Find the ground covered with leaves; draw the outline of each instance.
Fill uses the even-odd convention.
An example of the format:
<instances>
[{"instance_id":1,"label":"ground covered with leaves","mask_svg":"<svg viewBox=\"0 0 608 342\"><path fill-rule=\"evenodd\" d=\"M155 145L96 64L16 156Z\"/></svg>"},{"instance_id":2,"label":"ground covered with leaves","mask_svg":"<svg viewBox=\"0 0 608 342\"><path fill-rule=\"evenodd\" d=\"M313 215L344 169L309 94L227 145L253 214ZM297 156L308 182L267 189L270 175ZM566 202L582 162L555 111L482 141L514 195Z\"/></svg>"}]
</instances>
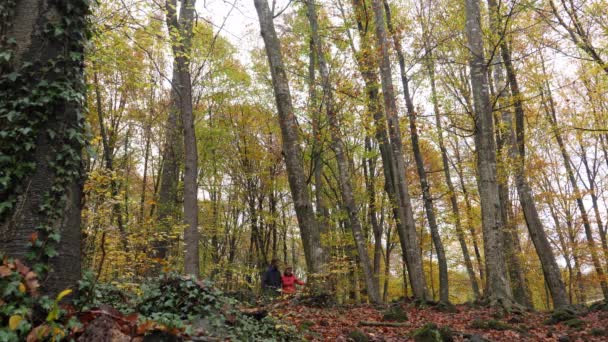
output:
<instances>
[{"instance_id":1,"label":"ground covered with leaves","mask_svg":"<svg viewBox=\"0 0 608 342\"><path fill-rule=\"evenodd\" d=\"M498 314L495 310L464 305L455 306L450 310L429 306L422 307L409 303L394 304L388 307L375 307L368 305L353 306L313 307L286 301L281 305L277 305L274 314L279 318L289 322L297 327L305 339L320 341L416 341L424 342L457 341L595 341L608 341L608 313L606 304L588 309L580 308L576 312L568 310L553 313L526 312L517 314Z\"/></svg>"},{"instance_id":2,"label":"ground covered with leaves","mask_svg":"<svg viewBox=\"0 0 608 342\"><path fill-rule=\"evenodd\" d=\"M468 305L448 306L415 303L402 300L385 306L358 305L335 305L331 296L301 297L264 302L254 296L227 294L214 287L212 283L174 274L164 274L141 283L119 286L96 282L91 276L83 277L76 292L66 288L55 299L39 295L39 284L36 273L19 261L4 258L0 264L0 341L110 341L114 342L189 341L351 341L359 342L390 341L440 342L445 341L608 341L608 303L601 302L591 306L560 310L552 313L526 312L505 314L492 309Z\"/></svg>"}]
</instances>

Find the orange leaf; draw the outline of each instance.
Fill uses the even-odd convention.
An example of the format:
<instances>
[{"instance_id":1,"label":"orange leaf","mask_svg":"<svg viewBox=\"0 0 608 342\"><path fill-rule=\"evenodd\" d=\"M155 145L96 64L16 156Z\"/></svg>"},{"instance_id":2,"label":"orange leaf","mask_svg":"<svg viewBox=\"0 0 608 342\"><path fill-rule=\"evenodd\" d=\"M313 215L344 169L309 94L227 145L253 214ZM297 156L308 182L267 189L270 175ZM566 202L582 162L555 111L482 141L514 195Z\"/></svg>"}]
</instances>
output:
<instances>
[{"instance_id":1,"label":"orange leaf","mask_svg":"<svg viewBox=\"0 0 608 342\"><path fill-rule=\"evenodd\" d=\"M11 274L12 272L10 268L6 266L0 266L0 277L5 277Z\"/></svg>"}]
</instances>

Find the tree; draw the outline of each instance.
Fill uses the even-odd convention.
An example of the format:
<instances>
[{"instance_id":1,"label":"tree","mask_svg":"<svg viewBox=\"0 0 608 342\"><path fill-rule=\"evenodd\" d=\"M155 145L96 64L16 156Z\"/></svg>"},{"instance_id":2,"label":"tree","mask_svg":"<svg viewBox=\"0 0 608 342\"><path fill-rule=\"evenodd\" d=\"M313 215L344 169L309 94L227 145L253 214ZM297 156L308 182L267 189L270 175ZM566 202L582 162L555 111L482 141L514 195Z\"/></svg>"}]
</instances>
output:
<instances>
[{"instance_id":1,"label":"tree","mask_svg":"<svg viewBox=\"0 0 608 342\"><path fill-rule=\"evenodd\" d=\"M184 174L184 221L187 226L184 233L185 254L184 267L187 274L198 276L200 271L198 218L198 157L196 136L194 128L194 119L192 97L192 86L190 70L190 59L195 0L181 0L180 12L178 18L176 0L168 0L166 5L168 30L171 37L171 44L175 61L174 66L176 70L172 80L173 102L174 110L179 111L183 130L185 167Z\"/></svg>"},{"instance_id":2,"label":"tree","mask_svg":"<svg viewBox=\"0 0 608 342\"><path fill-rule=\"evenodd\" d=\"M35 263L35 271L43 273L50 270L43 286L44 292L53 295L66 288L75 286L81 271L80 238L80 209L82 190L82 171L81 158L86 139L83 106L85 88L83 74L83 48L86 41L87 14L89 10L87 1L59 2L24 0L3 5L3 22L0 28L0 41L3 61L0 65L0 168L2 172L0 184L0 249L9 256L24 259L28 257Z\"/></svg>"}]
</instances>

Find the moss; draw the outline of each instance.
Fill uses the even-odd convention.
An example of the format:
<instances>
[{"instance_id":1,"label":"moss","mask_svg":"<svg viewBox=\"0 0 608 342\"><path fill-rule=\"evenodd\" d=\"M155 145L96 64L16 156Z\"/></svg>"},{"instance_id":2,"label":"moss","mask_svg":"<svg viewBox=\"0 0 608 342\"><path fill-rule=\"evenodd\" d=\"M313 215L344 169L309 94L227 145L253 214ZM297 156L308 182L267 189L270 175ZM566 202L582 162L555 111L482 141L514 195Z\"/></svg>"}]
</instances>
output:
<instances>
[{"instance_id":1,"label":"moss","mask_svg":"<svg viewBox=\"0 0 608 342\"><path fill-rule=\"evenodd\" d=\"M576 329L580 329L584 327L586 324L587 323L582 320L577 318L573 318L575 319L571 319L564 322L564 325L568 326L568 327Z\"/></svg>"},{"instance_id":2,"label":"moss","mask_svg":"<svg viewBox=\"0 0 608 342\"><path fill-rule=\"evenodd\" d=\"M452 330L448 327L439 327L439 329L435 323L429 323L418 329L413 332L412 336L416 342L451 342L454 340Z\"/></svg>"},{"instance_id":3,"label":"moss","mask_svg":"<svg viewBox=\"0 0 608 342\"><path fill-rule=\"evenodd\" d=\"M363 332L360 330L353 330L348 334L348 338L354 341L355 342L368 342L369 340L368 336Z\"/></svg>"},{"instance_id":4,"label":"moss","mask_svg":"<svg viewBox=\"0 0 608 342\"><path fill-rule=\"evenodd\" d=\"M400 306L393 306L383 312L383 319L389 321L403 322L408 320L408 318L407 314L404 309Z\"/></svg>"},{"instance_id":5,"label":"moss","mask_svg":"<svg viewBox=\"0 0 608 342\"><path fill-rule=\"evenodd\" d=\"M499 330L501 331L506 330L517 330L516 328L508 324L498 320L492 319L485 321L480 319L476 319L471 322L470 327L474 329L487 330Z\"/></svg>"},{"instance_id":6,"label":"moss","mask_svg":"<svg viewBox=\"0 0 608 342\"><path fill-rule=\"evenodd\" d=\"M608 336L608 330L599 328L592 328L589 333L593 336Z\"/></svg>"},{"instance_id":7,"label":"moss","mask_svg":"<svg viewBox=\"0 0 608 342\"><path fill-rule=\"evenodd\" d=\"M419 342L442 342L441 335L437 327L434 323L429 323L414 331L413 335L414 341Z\"/></svg>"},{"instance_id":8,"label":"moss","mask_svg":"<svg viewBox=\"0 0 608 342\"><path fill-rule=\"evenodd\" d=\"M608 301L604 300L601 301L595 302L589 307L590 312L591 311L608 311Z\"/></svg>"},{"instance_id":9,"label":"moss","mask_svg":"<svg viewBox=\"0 0 608 342\"><path fill-rule=\"evenodd\" d=\"M551 314L550 318L545 321L545 324L556 324L560 322L563 322L571 320L576 318L577 316L573 309L568 308L565 308L556 310Z\"/></svg>"}]
</instances>

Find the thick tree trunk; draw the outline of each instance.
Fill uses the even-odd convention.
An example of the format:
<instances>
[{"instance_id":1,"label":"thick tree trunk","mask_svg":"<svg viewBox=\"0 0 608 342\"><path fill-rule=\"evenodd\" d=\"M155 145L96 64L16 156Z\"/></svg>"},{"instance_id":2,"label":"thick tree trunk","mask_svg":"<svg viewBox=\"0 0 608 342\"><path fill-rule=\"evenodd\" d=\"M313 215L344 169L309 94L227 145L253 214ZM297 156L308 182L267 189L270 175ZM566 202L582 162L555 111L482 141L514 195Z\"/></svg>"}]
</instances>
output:
<instances>
[{"instance_id":1,"label":"thick tree trunk","mask_svg":"<svg viewBox=\"0 0 608 342\"><path fill-rule=\"evenodd\" d=\"M308 269L313 274L322 272L327 259L320 236L319 227L314 214L312 204L307 189L302 161L302 153L298 140L297 123L293 109L287 76L281 53L281 47L274 27L273 16L266 0L254 0L255 7L259 18L261 31L268 59L283 141L283 151L288 175L288 179L299 225Z\"/></svg>"},{"instance_id":2,"label":"thick tree trunk","mask_svg":"<svg viewBox=\"0 0 608 342\"><path fill-rule=\"evenodd\" d=\"M194 126L191 77L189 65L194 14L195 0L181 0L179 18L176 13L176 0L168 0L166 8L168 28L172 36L172 48L175 61L174 67L178 70L173 75L178 77L172 81L172 89L175 93L176 103L173 103L179 111L183 128L184 164L184 222L186 226L184 233L185 254L184 259L184 272L198 277L200 272L199 245L200 234L198 230L198 186L197 182L198 160L196 137Z\"/></svg>"},{"instance_id":3,"label":"thick tree trunk","mask_svg":"<svg viewBox=\"0 0 608 342\"><path fill-rule=\"evenodd\" d=\"M8 256L18 258L27 263L27 253L34 251L35 257L29 261L48 267L49 272L43 285L42 292L53 297L60 291L75 286L81 275L80 230L83 168L80 160L84 143L84 116L82 110L85 91L83 72L83 53L86 35L82 31L86 30L83 18L89 14L87 2L79 2L68 12L62 2L35 0L20 0L3 7L4 14L14 12L3 20L0 36L0 42L15 41L14 45L3 45L1 49L12 57L9 63L0 66L0 125L6 134L0 135L0 155L5 156L0 164L5 183L0 186L0 250ZM44 250L34 250L28 245L34 235L45 244ZM62 25L69 20L73 24L62 33L53 35L53 27ZM14 120L8 120L5 113L12 113ZM13 79L5 76L12 73L17 76ZM24 139L30 142L31 146L24 146Z\"/></svg>"},{"instance_id":4,"label":"thick tree trunk","mask_svg":"<svg viewBox=\"0 0 608 342\"><path fill-rule=\"evenodd\" d=\"M479 190L482 213L482 219L487 281L486 285L487 291L486 296L491 305L497 305L509 308L513 303L511 288L507 276L502 233L504 226L500 213L500 203L496 173L496 146L494 138L493 120L490 102L487 66L484 54L479 0L465 0L466 24L466 34L470 56L471 80L475 110L475 141L477 156L477 164L479 179Z\"/></svg>"}]
</instances>

